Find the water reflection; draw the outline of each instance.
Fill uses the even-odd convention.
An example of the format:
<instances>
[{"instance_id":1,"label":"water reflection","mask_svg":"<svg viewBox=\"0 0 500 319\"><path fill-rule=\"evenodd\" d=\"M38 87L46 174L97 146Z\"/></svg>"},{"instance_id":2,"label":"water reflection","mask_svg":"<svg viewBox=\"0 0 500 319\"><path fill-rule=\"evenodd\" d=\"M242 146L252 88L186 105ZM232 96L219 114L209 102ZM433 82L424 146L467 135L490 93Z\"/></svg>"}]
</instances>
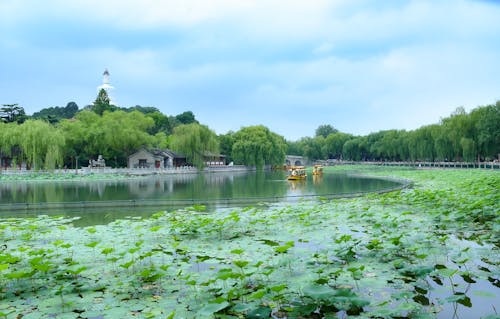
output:
<instances>
[{"instance_id":1,"label":"water reflection","mask_svg":"<svg viewBox=\"0 0 500 319\"><path fill-rule=\"evenodd\" d=\"M40 181L0 183L0 216L17 216L29 214L51 213L56 208L64 209L64 214L95 215L102 217L106 214L116 215L115 211L124 212L128 214L138 214L175 207L192 205L200 203L215 207L235 205L239 206L259 202L270 202L294 200L302 196L336 196L355 193L376 191L399 186L397 182L380 179L366 178L341 174L326 174L301 181L287 181L285 172L280 171L268 172L259 172L223 172L198 174L159 175L123 180L124 179L85 181Z\"/></svg>"}]
</instances>

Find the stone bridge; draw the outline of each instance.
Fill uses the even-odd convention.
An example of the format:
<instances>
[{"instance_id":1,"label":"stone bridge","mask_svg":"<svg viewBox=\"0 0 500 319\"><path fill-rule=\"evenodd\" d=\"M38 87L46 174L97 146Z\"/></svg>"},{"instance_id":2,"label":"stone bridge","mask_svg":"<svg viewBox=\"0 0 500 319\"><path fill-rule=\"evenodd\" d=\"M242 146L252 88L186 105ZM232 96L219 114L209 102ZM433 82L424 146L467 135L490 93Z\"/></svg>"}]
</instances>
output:
<instances>
[{"instance_id":1,"label":"stone bridge","mask_svg":"<svg viewBox=\"0 0 500 319\"><path fill-rule=\"evenodd\" d=\"M285 160L285 165L290 166L301 166L305 165L306 161L306 158L302 156L290 155L286 155Z\"/></svg>"}]
</instances>

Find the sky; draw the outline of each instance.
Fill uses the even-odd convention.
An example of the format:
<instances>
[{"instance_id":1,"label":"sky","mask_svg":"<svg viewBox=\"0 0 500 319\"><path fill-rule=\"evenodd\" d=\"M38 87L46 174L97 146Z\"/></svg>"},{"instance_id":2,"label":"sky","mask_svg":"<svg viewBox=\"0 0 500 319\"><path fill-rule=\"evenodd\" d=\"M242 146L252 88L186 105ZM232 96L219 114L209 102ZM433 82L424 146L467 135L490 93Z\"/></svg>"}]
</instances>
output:
<instances>
[{"instance_id":1,"label":"sky","mask_svg":"<svg viewBox=\"0 0 500 319\"><path fill-rule=\"evenodd\" d=\"M113 100L119 107L154 106L167 115L176 115L188 111L194 112L197 120L220 135L252 125L263 125L290 141L313 136L320 125L330 125L342 132L359 135L390 129L413 130L425 125L434 124L451 115L458 106L467 110L500 101L500 1L472 0L188 0L0 0L0 104L18 103L29 115L46 107L63 106L74 100L81 109L95 100L104 70L109 69Z\"/></svg>"}]
</instances>

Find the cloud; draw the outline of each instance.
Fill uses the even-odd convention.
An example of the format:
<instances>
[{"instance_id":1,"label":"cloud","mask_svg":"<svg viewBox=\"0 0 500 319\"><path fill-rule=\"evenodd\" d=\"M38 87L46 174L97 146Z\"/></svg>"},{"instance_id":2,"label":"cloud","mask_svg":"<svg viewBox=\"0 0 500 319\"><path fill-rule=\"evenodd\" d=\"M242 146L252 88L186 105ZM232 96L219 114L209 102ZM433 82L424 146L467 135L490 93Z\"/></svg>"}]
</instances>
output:
<instances>
[{"instance_id":1,"label":"cloud","mask_svg":"<svg viewBox=\"0 0 500 319\"><path fill-rule=\"evenodd\" d=\"M136 29L166 27L170 26L189 27L225 16L237 14L246 10L249 6L246 2L240 1L216 0L209 1L197 0L176 1L146 0L138 0L110 1L102 2L98 0L91 0L89 1L73 1L72 6L77 10L85 10L92 14L93 19L97 19L102 21L106 21L119 27L127 29Z\"/></svg>"},{"instance_id":2,"label":"cloud","mask_svg":"<svg viewBox=\"0 0 500 319\"><path fill-rule=\"evenodd\" d=\"M0 47L2 54L0 81L3 103L18 102L30 113L47 106L62 105L72 100L83 106L94 100L104 67L110 70L116 101L122 106L145 105L159 107L165 114L174 115L190 109L202 122L220 133L249 125L263 124L292 140L313 133L320 124L331 124L347 133L364 134L381 129L400 128L412 129L421 125L434 123L461 105L472 107L498 100L500 48L500 6L484 1L420 1L410 0L391 2L356 0L280 1L276 0L216 1L189 0L181 1L119 1L5 0L0 3Z\"/></svg>"}]
</instances>

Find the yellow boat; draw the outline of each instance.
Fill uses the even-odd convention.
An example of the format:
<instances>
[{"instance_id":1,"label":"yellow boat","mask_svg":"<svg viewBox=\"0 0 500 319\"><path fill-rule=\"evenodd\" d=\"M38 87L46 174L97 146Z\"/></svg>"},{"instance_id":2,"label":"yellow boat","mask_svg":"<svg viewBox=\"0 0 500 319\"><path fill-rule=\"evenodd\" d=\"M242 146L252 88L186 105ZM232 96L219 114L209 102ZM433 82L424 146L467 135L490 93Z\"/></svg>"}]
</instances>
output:
<instances>
[{"instance_id":1,"label":"yellow boat","mask_svg":"<svg viewBox=\"0 0 500 319\"><path fill-rule=\"evenodd\" d=\"M322 175L323 173L323 166L319 164L315 164L317 165L314 165L313 170L313 175Z\"/></svg>"},{"instance_id":2,"label":"yellow boat","mask_svg":"<svg viewBox=\"0 0 500 319\"><path fill-rule=\"evenodd\" d=\"M290 180L301 180L305 179L307 175L304 166L293 166L288 170L288 174L287 179Z\"/></svg>"}]
</instances>

